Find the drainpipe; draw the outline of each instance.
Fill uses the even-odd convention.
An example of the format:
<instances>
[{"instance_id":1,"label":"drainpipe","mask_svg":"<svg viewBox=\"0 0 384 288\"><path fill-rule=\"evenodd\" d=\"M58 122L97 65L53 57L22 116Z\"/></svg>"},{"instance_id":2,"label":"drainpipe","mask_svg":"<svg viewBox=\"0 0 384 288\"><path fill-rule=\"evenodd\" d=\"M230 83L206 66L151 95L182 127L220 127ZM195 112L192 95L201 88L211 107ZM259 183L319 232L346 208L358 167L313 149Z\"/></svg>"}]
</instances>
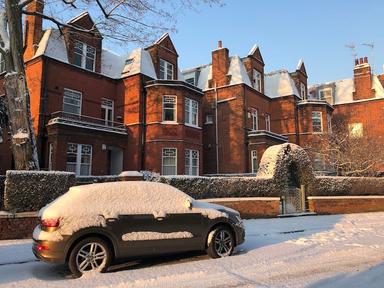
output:
<instances>
[{"instance_id":1,"label":"drainpipe","mask_svg":"<svg viewBox=\"0 0 384 288\"><path fill-rule=\"evenodd\" d=\"M214 87L215 95L215 134L216 158L216 174L219 174L219 162L218 137L219 139L218 134L218 95L216 82Z\"/></svg>"},{"instance_id":2,"label":"drainpipe","mask_svg":"<svg viewBox=\"0 0 384 288\"><path fill-rule=\"evenodd\" d=\"M141 111L141 119L140 123L141 129L141 157L140 170L145 170L145 152L146 132L146 90L144 86L145 86L144 75L141 75L141 99L140 103Z\"/></svg>"},{"instance_id":3,"label":"drainpipe","mask_svg":"<svg viewBox=\"0 0 384 288\"><path fill-rule=\"evenodd\" d=\"M249 162L249 143L247 125L247 110L246 93L246 89L244 84L243 87L243 99L244 111L243 115L244 125L244 132L245 130L244 137L244 143L246 148L245 151L245 165L246 171L250 171Z\"/></svg>"},{"instance_id":4,"label":"drainpipe","mask_svg":"<svg viewBox=\"0 0 384 288\"><path fill-rule=\"evenodd\" d=\"M46 74L47 76L47 60L43 55L42 60L42 67L43 65L42 74L42 78L41 95L41 99L40 103L41 107L39 115L38 134L38 143L39 150L38 148L38 153L40 160L40 167L44 167L44 165L42 165L45 161L45 153L43 153L45 147L48 143L43 142L44 138L45 120L45 116L47 108L47 89L46 85L47 79ZM48 141L48 136L47 139Z\"/></svg>"}]
</instances>

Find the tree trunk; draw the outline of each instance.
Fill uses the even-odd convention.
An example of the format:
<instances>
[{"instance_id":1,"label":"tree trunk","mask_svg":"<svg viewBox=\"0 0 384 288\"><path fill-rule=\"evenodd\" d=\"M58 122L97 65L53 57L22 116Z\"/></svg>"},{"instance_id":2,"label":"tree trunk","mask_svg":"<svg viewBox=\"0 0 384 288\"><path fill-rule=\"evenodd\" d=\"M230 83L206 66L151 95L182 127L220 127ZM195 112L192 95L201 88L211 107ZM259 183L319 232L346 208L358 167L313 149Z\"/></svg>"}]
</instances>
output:
<instances>
[{"instance_id":1,"label":"tree trunk","mask_svg":"<svg viewBox=\"0 0 384 288\"><path fill-rule=\"evenodd\" d=\"M39 165L37 153L35 134L32 125L30 109L30 99L25 74L23 55L23 40L22 17L21 11L15 0L6 0L6 11L8 22L8 26L10 42L10 51L6 55L6 67L7 73L5 77L5 87L8 106L8 110L10 126L10 130L12 139L12 151L14 158L16 170L39 170Z\"/></svg>"}]
</instances>

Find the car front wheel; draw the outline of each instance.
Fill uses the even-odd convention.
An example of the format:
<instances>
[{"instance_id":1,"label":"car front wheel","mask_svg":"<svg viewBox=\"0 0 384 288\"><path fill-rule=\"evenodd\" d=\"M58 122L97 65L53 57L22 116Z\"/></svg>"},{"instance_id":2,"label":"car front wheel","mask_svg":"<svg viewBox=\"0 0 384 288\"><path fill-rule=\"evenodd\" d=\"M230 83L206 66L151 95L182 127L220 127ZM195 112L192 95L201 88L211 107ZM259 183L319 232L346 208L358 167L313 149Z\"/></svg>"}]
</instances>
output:
<instances>
[{"instance_id":1,"label":"car front wheel","mask_svg":"<svg viewBox=\"0 0 384 288\"><path fill-rule=\"evenodd\" d=\"M232 231L228 228L224 226L219 226L214 229L209 233L208 237L207 250L207 254L212 258L219 258L229 256L233 253L234 248L235 244L234 237Z\"/></svg>"},{"instance_id":2,"label":"car front wheel","mask_svg":"<svg viewBox=\"0 0 384 288\"><path fill-rule=\"evenodd\" d=\"M108 244L103 240L95 237L91 237L82 240L74 246L70 254L68 264L70 270L74 276L80 277L82 274L90 272L105 272L110 264L111 258L111 252Z\"/></svg>"}]
</instances>

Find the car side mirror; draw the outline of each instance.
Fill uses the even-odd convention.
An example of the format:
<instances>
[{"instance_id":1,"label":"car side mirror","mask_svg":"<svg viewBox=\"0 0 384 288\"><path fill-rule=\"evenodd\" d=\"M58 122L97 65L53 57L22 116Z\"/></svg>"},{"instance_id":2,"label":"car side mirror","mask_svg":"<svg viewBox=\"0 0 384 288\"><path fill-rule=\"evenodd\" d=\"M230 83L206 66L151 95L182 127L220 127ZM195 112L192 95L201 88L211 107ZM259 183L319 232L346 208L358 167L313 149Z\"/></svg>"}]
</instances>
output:
<instances>
[{"instance_id":1,"label":"car side mirror","mask_svg":"<svg viewBox=\"0 0 384 288\"><path fill-rule=\"evenodd\" d=\"M189 198L188 197L185 201L185 204L186 208L191 209L192 209L193 203L192 205L192 200Z\"/></svg>"}]
</instances>

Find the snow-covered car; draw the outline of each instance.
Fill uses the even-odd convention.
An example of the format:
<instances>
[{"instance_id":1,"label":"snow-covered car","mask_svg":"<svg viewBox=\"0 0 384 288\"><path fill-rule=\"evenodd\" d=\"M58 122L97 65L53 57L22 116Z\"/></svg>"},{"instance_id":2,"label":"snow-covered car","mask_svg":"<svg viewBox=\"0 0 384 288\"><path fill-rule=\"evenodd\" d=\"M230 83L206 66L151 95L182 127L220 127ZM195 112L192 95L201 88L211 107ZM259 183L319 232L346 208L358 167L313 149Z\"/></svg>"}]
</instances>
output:
<instances>
[{"instance_id":1,"label":"snow-covered car","mask_svg":"<svg viewBox=\"0 0 384 288\"><path fill-rule=\"evenodd\" d=\"M172 186L160 183L140 181L130 181L95 184L71 187L69 191L46 206L39 211L40 223L33 231L33 251L36 257L46 262L61 263L67 263L72 273L78 276L89 271L105 272L114 259L141 257L198 250L205 250L213 258L225 257L232 254L235 246L244 242L245 233L242 221L238 212L223 206L211 204L196 200Z\"/></svg>"}]
</instances>

